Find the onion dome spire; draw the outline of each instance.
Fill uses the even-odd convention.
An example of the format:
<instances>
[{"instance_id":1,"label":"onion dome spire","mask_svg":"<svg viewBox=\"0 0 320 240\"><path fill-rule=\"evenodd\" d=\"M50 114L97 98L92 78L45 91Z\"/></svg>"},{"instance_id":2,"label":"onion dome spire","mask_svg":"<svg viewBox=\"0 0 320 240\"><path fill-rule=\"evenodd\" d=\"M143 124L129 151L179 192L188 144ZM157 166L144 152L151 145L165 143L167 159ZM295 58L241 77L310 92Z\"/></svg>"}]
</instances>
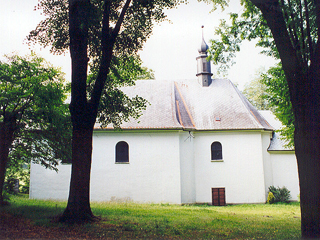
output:
<instances>
[{"instance_id":1,"label":"onion dome spire","mask_svg":"<svg viewBox=\"0 0 320 240\"><path fill-rule=\"evenodd\" d=\"M206 53L208 49L208 45L206 43L204 39L204 35L203 30L204 26L202 25L201 29L202 27L202 40L200 48L198 50L199 53Z\"/></svg>"},{"instance_id":2,"label":"onion dome spire","mask_svg":"<svg viewBox=\"0 0 320 240\"><path fill-rule=\"evenodd\" d=\"M211 77L212 75L211 70L210 61L207 60L207 55L208 45L205 43L203 35L203 30L204 26L202 26L202 40L200 48L198 49L199 53L199 56L196 58L197 62L197 72L196 76L198 77L198 81L200 82L203 87L207 87L211 84L212 80Z\"/></svg>"}]
</instances>

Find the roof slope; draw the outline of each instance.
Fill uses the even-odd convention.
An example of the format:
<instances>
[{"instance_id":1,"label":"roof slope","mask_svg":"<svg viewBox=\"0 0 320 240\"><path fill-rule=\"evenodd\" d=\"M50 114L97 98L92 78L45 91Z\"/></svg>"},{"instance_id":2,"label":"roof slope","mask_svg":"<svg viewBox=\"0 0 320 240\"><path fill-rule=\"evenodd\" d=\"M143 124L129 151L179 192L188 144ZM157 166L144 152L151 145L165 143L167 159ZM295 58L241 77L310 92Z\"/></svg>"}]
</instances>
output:
<instances>
[{"instance_id":1,"label":"roof slope","mask_svg":"<svg viewBox=\"0 0 320 240\"><path fill-rule=\"evenodd\" d=\"M274 130L268 123L228 79L214 79L209 87L202 87L197 80L172 81L146 80L141 80L137 81L135 86L121 88L128 96L133 97L137 95L146 99L150 102L143 114L138 120L134 120L122 124L120 128L127 129L179 129L212 130L234 130L255 129Z\"/></svg>"}]
</instances>

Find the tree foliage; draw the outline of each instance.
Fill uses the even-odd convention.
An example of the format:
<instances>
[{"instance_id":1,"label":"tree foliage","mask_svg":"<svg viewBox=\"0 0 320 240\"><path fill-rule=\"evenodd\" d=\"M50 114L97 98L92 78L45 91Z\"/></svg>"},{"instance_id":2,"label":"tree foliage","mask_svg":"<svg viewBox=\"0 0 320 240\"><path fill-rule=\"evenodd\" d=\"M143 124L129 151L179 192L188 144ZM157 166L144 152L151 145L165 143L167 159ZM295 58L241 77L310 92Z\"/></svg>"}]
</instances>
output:
<instances>
[{"instance_id":1,"label":"tree foliage","mask_svg":"<svg viewBox=\"0 0 320 240\"><path fill-rule=\"evenodd\" d=\"M263 98L267 100L269 106L276 117L282 122L283 126L279 131L281 135L281 138L287 142L287 148L294 148L294 131L295 129L294 124L295 124L293 111L292 106L290 99L290 95L288 85L280 63L278 66L270 68L266 73L262 74L260 79L261 83L265 86L265 90L266 94Z\"/></svg>"},{"instance_id":2,"label":"tree foliage","mask_svg":"<svg viewBox=\"0 0 320 240\"><path fill-rule=\"evenodd\" d=\"M280 60L280 56L271 31L262 13L259 9L253 2L261 2L261 1L239 0L244 10L240 13L230 13L230 23L224 19L220 20L220 25L215 32L219 39L211 40L211 46L209 50L211 58L215 64L219 64L221 71L225 71L234 63L233 59L240 50L242 41L247 40L257 40L256 46L264 48L262 53ZM268 2L274 9L279 8L283 13L286 26L296 54L301 60L302 65L306 70L311 63L311 61L314 57L318 36L316 20L317 10L313 1L287 0L273 1ZM224 8L228 6L229 1L212 0L214 7L220 6Z\"/></svg>"},{"instance_id":3,"label":"tree foliage","mask_svg":"<svg viewBox=\"0 0 320 240\"><path fill-rule=\"evenodd\" d=\"M261 110L269 110L270 108L268 101L266 97L266 85L262 83L261 79L260 72L255 76L253 80L252 80L248 83L246 83L242 92L244 95L256 109Z\"/></svg>"},{"instance_id":4,"label":"tree foliage","mask_svg":"<svg viewBox=\"0 0 320 240\"><path fill-rule=\"evenodd\" d=\"M291 102L290 101L290 95L288 85L280 63L276 67L272 67L266 72L260 71L252 81L246 84L242 92L244 95L251 103L254 106L259 110L271 110L276 117L282 122L283 126L282 128L277 130L280 134L281 138L287 143L285 146L293 150L294 146L294 116Z\"/></svg>"},{"instance_id":5,"label":"tree foliage","mask_svg":"<svg viewBox=\"0 0 320 240\"><path fill-rule=\"evenodd\" d=\"M134 80L145 79L153 79L154 75L151 69L143 67L138 52L142 48L143 44L151 34L154 22L161 22L165 17L162 9L174 7L179 1L164 1L136 1L129 6L123 20L121 30L115 39L112 60L111 58L110 70L103 91L97 116L97 120L104 126L111 123L118 129L122 121L128 121L130 117L137 118L140 116L140 112L146 107L147 102L143 99L137 96L133 98L129 98L121 91L120 87L134 85ZM38 43L45 47L51 46L51 52L55 54L65 54L69 49L70 42L69 31L69 3L65 0L53 1L49 0L39 1L39 4L35 7L48 17L39 23L35 30L31 31L28 37L28 44ZM87 41L88 49L89 73L87 81L86 92L87 100L92 102L92 96L101 65L102 47L102 41L103 21L104 1L96 1L90 1L88 8L88 36ZM110 30L118 28L117 24L121 10L124 6L125 1L110 1L109 18Z\"/></svg>"},{"instance_id":6,"label":"tree foliage","mask_svg":"<svg viewBox=\"0 0 320 240\"><path fill-rule=\"evenodd\" d=\"M10 56L6 56L6 61L0 62L0 87L1 95L0 102L1 172L0 180L4 178L5 171L7 166L10 168L9 175L14 176L16 171L21 170L22 163L28 163L32 162L40 164L47 168L55 169L59 161L70 161L71 157L71 126L70 117L68 113L68 107L65 103L67 90L62 72L58 69L53 67L42 58L33 55L22 57L16 55ZM3 180L1 186L1 190L3 186Z\"/></svg>"}]
</instances>

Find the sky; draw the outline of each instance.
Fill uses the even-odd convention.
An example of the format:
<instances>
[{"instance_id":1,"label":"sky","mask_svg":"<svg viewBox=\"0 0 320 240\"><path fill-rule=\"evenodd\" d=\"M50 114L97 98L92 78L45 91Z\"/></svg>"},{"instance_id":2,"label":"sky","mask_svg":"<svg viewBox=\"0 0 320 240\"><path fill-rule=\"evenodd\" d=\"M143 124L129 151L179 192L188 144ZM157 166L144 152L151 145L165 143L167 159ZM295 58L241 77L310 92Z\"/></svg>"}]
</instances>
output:
<instances>
[{"instance_id":1,"label":"sky","mask_svg":"<svg viewBox=\"0 0 320 240\"><path fill-rule=\"evenodd\" d=\"M203 32L205 41L210 45L210 39L215 39L214 30L219 24L219 20L223 18L228 18L228 12L241 12L241 7L238 1L233 0L229 7L223 13L219 8L216 12L211 12L212 6L196 0L189 0L189 4L183 4L174 9L165 11L169 20L155 25L152 36L149 38L140 54L144 66L154 70L156 79L161 80L173 80L196 79L196 58L198 55L198 49L201 43L202 35L202 31L201 26L204 26ZM29 46L25 43L25 39L29 32L34 29L43 17L40 15L40 11L34 11L34 7L39 0L0 0L0 58L5 54L9 54L13 52L22 55L29 54L31 49L54 65L62 68L62 71L66 73L66 79L70 81L71 70L70 57L68 53L63 56L57 56L50 54L49 49L43 49L39 46ZM259 70L263 69L267 69L276 63L273 59L260 54L261 49L256 48L253 42L244 42L235 60L236 64L231 67L226 78L229 78L232 82L237 83L240 90L242 90L245 84L251 81ZM212 65L212 72L214 77L218 77L216 71L216 67Z\"/></svg>"}]
</instances>

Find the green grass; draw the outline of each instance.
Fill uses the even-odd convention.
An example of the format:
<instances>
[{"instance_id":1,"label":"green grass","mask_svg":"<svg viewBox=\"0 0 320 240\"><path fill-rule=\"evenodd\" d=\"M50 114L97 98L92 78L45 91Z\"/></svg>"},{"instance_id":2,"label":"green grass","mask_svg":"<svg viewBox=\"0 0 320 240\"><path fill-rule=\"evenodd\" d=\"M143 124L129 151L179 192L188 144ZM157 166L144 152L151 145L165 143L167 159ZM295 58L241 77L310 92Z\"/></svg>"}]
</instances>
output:
<instances>
[{"instance_id":1,"label":"green grass","mask_svg":"<svg viewBox=\"0 0 320 240\"><path fill-rule=\"evenodd\" d=\"M129 238L167 238L190 239L300 239L300 212L299 203L281 204L276 204L272 205L266 204L235 205L223 207L216 207L204 205L185 205L185 206L162 204L113 203L97 203L93 202L91 205L93 213L103 219L99 222L85 225L81 229L98 237ZM31 219L38 225L61 227L65 226L49 221L55 216L62 213L66 206L66 202L32 200L20 197L11 197L12 205L4 210L16 215Z\"/></svg>"}]
</instances>

